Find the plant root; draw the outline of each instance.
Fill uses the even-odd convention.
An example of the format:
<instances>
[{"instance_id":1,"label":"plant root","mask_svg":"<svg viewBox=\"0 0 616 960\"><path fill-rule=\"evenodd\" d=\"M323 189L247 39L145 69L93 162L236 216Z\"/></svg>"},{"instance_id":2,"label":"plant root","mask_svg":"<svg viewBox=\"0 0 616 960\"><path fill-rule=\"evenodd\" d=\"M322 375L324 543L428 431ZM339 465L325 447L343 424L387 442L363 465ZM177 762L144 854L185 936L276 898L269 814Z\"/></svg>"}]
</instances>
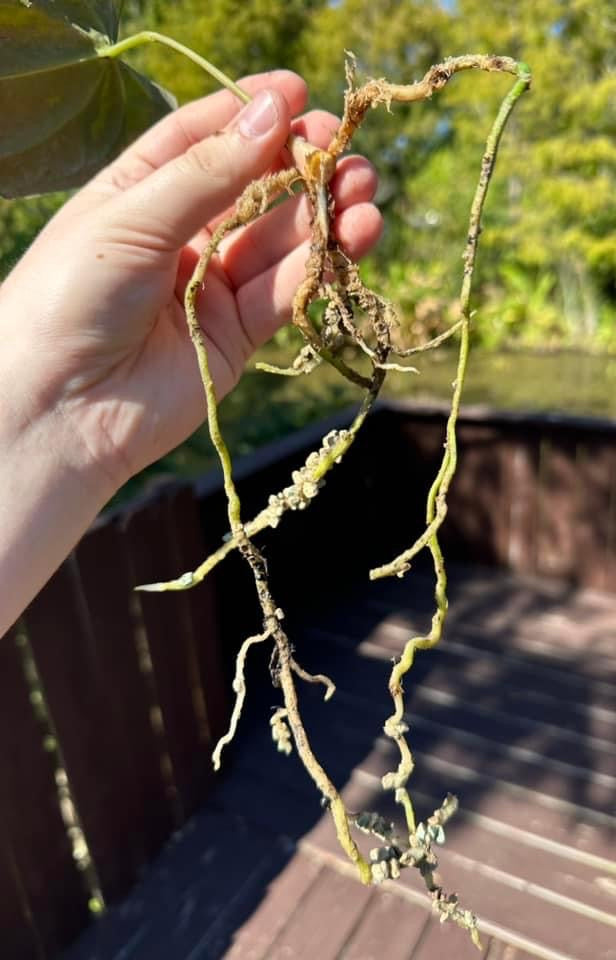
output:
<instances>
[{"instance_id":1,"label":"plant root","mask_svg":"<svg viewBox=\"0 0 616 960\"><path fill-rule=\"evenodd\" d=\"M447 578L438 535L447 514L447 496L457 463L456 427L468 357L471 319L470 298L483 208L500 141L507 119L520 96L531 86L528 67L507 57L472 55L450 58L431 68L419 82L402 86L378 78L356 86L354 57L349 53L346 64L347 87L342 121L327 150L318 150L296 136L288 144L295 166L250 184L238 200L233 214L217 228L200 258L185 294L185 310L190 333L197 354L207 402L208 427L222 466L230 529L226 542L196 569L168 582L145 585L137 589L156 591L182 590L197 584L232 551L238 549L251 568L262 613L262 632L245 640L238 653L233 687L236 697L229 728L212 755L216 770L220 766L221 752L236 732L246 692L244 669L249 647L267 640L273 641L272 681L281 690L284 705L276 709L270 720L273 739L281 753L290 753L293 744L331 814L340 845L365 883L396 879L403 868L414 867L420 873L441 921L451 920L469 931L473 943L481 949L475 916L459 906L457 895L445 893L435 876L438 861L434 848L445 841L444 826L457 810L457 799L450 794L425 822L417 822L407 785L415 764L407 739L403 682L418 651L432 648L440 641L447 611ZM336 690L329 677L308 674L293 657L291 642L282 626L283 616L270 591L265 561L252 538L262 530L276 527L286 512L308 508L321 489L328 473L346 454L377 398L388 371L415 372L414 368L389 360L391 354L401 359L436 348L455 334L460 334L458 363L440 468L427 496L425 529L413 544L394 559L369 571L372 580L390 576L404 577L416 555L426 548L431 554L435 577L435 608L429 633L409 639L399 660L393 666L389 682L394 711L385 721L384 732L396 744L400 757L397 768L382 777L382 789L392 792L405 817L405 837L397 837L392 826L376 813L350 813L311 748L299 711L294 677L324 685L326 701ZM333 200L329 186L338 157L350 146L354 134L373 107L426 100L445 86L456 73L472 69L513 74L517 80L504 100L488 137L470 213L460 299L462 316L444 332L420 346L393 350L391 336L400 323L397 307L365 286L356 266L339 247L333 235ZM207 345L198 320L197 301L202 292L208 266L224 235L263 214L280 193L300 184L312 209L311 245L304 276L294 295L292 321L304 339L304 347L287 369L260 364L260 370L292 377L306 374L324 361L365 392L361 406L349 429L330 432L292 477L292 483L269 498L268 503L252 521L242 522L240 501L233 481L230 457L219 427L217 402L209 368ZM356 370L340 354L352 343L372 367L369 377ZM352 837L352 827L381 841L366 860ZM311 320L309 309L318 298L326 301L320 330Z\"/></svg>"}]
</instances>

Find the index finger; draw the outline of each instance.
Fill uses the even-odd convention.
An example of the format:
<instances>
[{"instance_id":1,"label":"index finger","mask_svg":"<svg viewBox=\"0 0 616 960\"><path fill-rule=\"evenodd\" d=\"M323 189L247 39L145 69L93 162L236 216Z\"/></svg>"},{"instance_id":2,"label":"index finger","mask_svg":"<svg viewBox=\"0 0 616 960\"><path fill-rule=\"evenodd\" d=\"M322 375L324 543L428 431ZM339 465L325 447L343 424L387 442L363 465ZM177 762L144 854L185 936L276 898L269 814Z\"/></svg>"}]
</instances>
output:
<instances>
[{"instance_id":1,"label":"index finger","mask_svg":"<svg viewBox=\"0 0 616 960\"><path fill-rule=\"evenodd\" d=\"M225 127L244 105L229 90L222 90L208 96L189 103L166 116L143 134L90 182L78 196L100 194L108 195L122 191L136 184L163 165L187 151L190 147ZM251 96L264 87L278 89L286 99L292 115L299 113L304 107L307 99L307 87L305 81L297 74L288 70L275 70L245 77L238 84Z\"/></svg>"}]
</instances>

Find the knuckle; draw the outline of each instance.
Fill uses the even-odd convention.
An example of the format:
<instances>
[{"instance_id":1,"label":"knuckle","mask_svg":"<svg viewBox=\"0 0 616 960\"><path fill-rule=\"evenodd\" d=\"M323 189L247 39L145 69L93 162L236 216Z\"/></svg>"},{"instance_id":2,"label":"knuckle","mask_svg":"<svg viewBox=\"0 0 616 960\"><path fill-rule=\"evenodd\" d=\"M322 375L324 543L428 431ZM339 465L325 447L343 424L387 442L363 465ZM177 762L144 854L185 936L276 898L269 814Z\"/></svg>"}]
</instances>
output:
<instances>
[{"instance_id":1,"label":"knuckle","mask_svg":"<svg viewBox=\"0 0 616 960\"><path fill-rule=\"evenodd\" d=\"M115 161L102 171L99 177L99 184L109 188L111 192L122 193L139 183L152 173L155 168L149 160L137 152L133 151Z\"/></svg>"},{"instance_id":2,"label":"knuckle","mask_svg":"<svg viewBox=\"0 0 616 960\"><path fill-rule=\"evenodd\" d=\"M228 138L222 134L215 138L215 145L211 142L214 138L193 145L175 161L180 173L187 175L191 178L206 179L215 184L225 184L233 179L235 165L232 151L228 143Z\"/></svg>"}]
</instances>

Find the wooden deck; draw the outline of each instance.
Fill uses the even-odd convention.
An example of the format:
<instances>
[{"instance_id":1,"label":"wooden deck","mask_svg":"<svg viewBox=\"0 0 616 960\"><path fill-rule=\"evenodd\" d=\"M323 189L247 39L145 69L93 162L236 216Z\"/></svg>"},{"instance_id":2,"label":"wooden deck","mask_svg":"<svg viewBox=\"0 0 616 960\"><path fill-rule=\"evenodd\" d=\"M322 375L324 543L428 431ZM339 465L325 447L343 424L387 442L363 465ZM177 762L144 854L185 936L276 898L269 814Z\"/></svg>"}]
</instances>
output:
<instances>
[{"instance_id":1,"label":"wooden deck","mask_svg":"<svg viewBox=\"0 0 616 960\"><path fill-rule=\"evenodd\" d=\"M420 816L429 814L449 789L459 795L461 811L450 825L441 858L441 878L480 919L485 960L616 960L616 596L575 589L560 582L461 567L452 576L450 618L442 648L419 656L407 685L411 745L417 758L412 790ZM268 718L279 697L267 680L267 656L258 654L251 663L249 697L237 741L225 755L225 773L208 802L174 838L127 900L114 907L64 956L66 960L471 960L479 956L462 930L435 922L415 871L404 871L401 883L363 888L337 850L332 828L297 758L277 755L270 741ZM398 654L411 629L424 623L431 610L431 581L419 571L402 581L358 585L339 597L310 596L291 626L299 661L307 668L327 672L337 684L337 696L325 704L312 686L302 690L302 709L315 750L353 809L374 809L381 775L393 765L394 751L380 731L389 706L386 685L391 658ZM379 801L381 811L397 817L396 809Z\"/></svg>"}]
</instances>

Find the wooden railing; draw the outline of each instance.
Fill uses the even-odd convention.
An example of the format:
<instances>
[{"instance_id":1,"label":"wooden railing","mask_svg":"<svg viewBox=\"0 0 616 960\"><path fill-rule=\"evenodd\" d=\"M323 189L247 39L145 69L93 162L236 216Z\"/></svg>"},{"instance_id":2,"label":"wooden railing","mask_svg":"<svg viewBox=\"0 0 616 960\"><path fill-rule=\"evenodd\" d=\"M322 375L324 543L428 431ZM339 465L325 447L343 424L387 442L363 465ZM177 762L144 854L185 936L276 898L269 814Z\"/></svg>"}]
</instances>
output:
<instances>
[{"instance_id":1,"label":"wooden railing","mask_svg":"<svg viewBox=\"0 0 616 960\"><path fill-rule=\"evenodd\" d=\"M451 560L496 564L519 572L563 578L578 586L616 591L616 424L610 421L554 415L509 414L469 408L462 418L459 431L459 468L451 492L449 512L443 538ZM394 435L404 463L399 475L399 497L407 489L415 490L417 482L426 487L442 454L442 416L430 409L410 411L401 406L394 417ZM395 454L390 461L390 471L394 470Z\"/></svg>"},{"instance_id":2,"label":"wooden railing","mask_svg":"<svg viewBox=\"0 0 616 960\"><path fill-rule=\"evenodd\" d=\"M97 523L0 644L0 684L2 711L0 730L0 904L1 956L11 958L45 956L72 938L88 920L89 906L97 906L97 896L114 901L130 888L142 866L204 798L210 776L207 754L225 721L224 692L211 586L195 594L137 598L133 585L195 565L204 553L197 504L190 488L171 488L113 518Z\"/></svg>"},{"instance_id":3,"label":"wooden railing","mask_svg":"<svg viewBox=\"0 0 616 960\"><path fill-rule=\"evenodd\" d=\"M206 799L212 780L209 754L226 721L227 660L245 630L254 630L258 614L247 574L237 557L230 557L210 580L192 592L161 595L133 593L134 584L164 579L194 567L225 533L226 521L219 480L208 476L195 488L173 484L97 522L0 644L0 957L21 960L54 956L84 928L100 905L121 898L172 832ZM466 411L460 422L460 461L443 538L447 558L460 562L498 564L524 573L555 575L577 585L616 591L616 426L609 422ZM422 528L426 492L442 453L444 412L437 408L381 407L307 514L290 515L275 533L263 535L275 595L286 608L298 609L321 591L332 592L405 546ZM282 441L241 462L237 470L247 519L262 506L268 494L286 485L290 474L325 431L349 419L343 416Z\"/></svg>"}]
</instances>

